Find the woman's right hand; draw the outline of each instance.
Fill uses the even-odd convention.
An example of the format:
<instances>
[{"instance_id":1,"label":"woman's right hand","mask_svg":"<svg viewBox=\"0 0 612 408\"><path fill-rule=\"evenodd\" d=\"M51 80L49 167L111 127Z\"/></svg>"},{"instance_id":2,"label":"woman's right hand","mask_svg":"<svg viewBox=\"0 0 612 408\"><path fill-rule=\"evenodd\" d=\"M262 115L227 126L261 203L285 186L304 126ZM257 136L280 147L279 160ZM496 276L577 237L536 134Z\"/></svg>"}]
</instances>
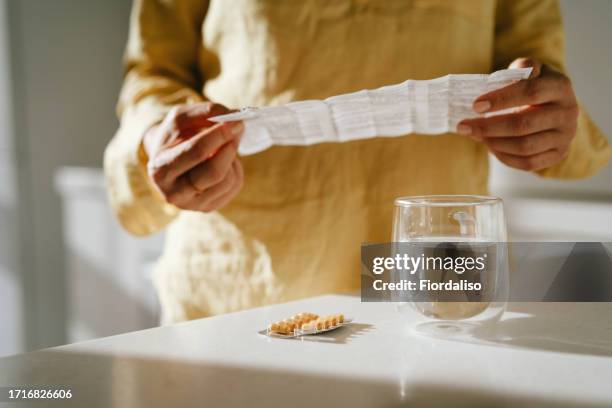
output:
<instances>
[{"instance_id":1,"label":"woman's right hand","mask_svg":"<svg viewBox=\"0 0 612 408\"><path fill-rule=\"evenodd\" d=\"M232 122L220 124L210 122L208 118L230 112L227 108L221 105L206 102L179 106L172 109L161 123L150 128L143 137L143 146L149 158L147 168L149 176L166 201L182 209L206 212L217 210L231 201L240 190L243 184L243 169L237 157L237 149L244 127L242 122Z\"/></svg>"}]
</instances>

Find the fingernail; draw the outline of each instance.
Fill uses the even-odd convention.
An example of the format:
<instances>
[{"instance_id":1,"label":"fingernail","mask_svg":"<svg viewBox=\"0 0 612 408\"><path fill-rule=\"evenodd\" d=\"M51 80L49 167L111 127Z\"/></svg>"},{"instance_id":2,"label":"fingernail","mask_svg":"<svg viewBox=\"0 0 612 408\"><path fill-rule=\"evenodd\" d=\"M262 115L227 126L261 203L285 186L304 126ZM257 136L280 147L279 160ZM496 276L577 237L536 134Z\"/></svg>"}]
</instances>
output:
<instances>
[{"instance_id":1,"label":"fingernail","mask_svg":"<svg viewBox=\"0 0 612 408\"><path fill-rule=\"evenodd\" d=\"M479 113L483 113L487 111L491 108L491 104L490 102L485 100L486 101L479 101L474 103L473 109L477 112Z\"/></svg>"},{"instance_id":2,"label":"fingernail","mask_svg":"<svg viewBox=\"0 0 612 408\"><path fill-rule=\"evenodd\" d=\"M241 135L244 129L244 126L242 122L234 122L229 126L231 126L230 130L232 134L232 135L237 136Z\"/></svg>"},{"instance_id":3,"label":"fingernail","mask_svg":"<svg viewBox=\"0 0 612 408\"><path fill-rule=\"evenodd\" d=\"M459 126L458 124L457 131L458 133L463 135L467 135L471 134L472 130L472 129L469 125L461 124Z\"/></svg>"}]
</instances>

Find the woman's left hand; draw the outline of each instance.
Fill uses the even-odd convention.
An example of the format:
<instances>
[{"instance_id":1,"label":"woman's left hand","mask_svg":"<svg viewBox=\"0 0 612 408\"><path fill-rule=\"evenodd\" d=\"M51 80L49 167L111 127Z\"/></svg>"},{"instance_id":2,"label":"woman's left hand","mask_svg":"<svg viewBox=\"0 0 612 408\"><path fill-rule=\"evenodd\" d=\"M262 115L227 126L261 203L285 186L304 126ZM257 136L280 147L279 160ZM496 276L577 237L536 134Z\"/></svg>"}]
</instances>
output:
<instances>
[{"instance_id":1,"label":"woman's left hand","mask_svg":"<svg viewBox=\"0 0 612 408\"><path fill-rule=\"evenodd\" d=\"M475 140L483 142L498 159L508 166L523 170L533 171L543 169L557 164L567 156L572 141L575 135L579 110L571 82L568 77L550 67L528 59L516 59L509 68L534 67L530 77L498 90L479 96L474 103L474 110L479 113L484 113L519 107L517 112L488 117L484 117L464 120L457 127L458 133L469 136Z\"/></svg>"}]
</instances>

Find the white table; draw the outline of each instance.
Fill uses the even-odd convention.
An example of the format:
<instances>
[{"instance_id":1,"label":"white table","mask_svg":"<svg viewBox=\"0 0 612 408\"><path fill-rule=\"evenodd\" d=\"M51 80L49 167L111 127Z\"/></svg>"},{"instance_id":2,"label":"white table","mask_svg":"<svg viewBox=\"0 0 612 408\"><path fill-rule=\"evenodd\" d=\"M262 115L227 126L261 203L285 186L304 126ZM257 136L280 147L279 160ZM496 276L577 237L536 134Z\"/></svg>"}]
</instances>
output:
<instances>
[{"instance_id":1,"label":"white table","mask_svg":"<svg viewBox=\"0 0 612 408\"><path fill-rule=\"evenodd\" d=\"M513 304L498 324L498 334L479 338L446 339L432 338L416 334L414 328L419 318L414 315L400 316L391 303L361 303L359 297L335 295L309 299L111 337L0 359L0 385L35 385L52 384L73 389L74 399L50 406L107 407L194 407L397 406L612 406L612 304ZM354 323L329 334L296 340L272 339L257 334L267 323L302 311L321 313L342 312L355 318ZM15 408L27 405L5 404Z\"/></svg>"}]
</instances>

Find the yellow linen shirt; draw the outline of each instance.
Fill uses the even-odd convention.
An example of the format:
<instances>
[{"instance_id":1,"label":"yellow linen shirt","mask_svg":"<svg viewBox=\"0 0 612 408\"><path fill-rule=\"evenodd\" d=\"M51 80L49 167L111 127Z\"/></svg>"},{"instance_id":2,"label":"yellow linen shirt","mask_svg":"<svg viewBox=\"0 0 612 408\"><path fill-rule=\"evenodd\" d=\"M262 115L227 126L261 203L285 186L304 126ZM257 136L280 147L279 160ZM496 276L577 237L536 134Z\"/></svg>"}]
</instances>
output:
<instances>
[{"instance_id":1,"label":"yellow linen shirt","mask_svg":"<svg viewBox=\"0 0 612 408\"><path fill-rule=\"evenodd\" d=\"M241 159L245 170L245 186L238 196L218 213L185 212L164 203L147 178L141 140L144 131L161 120L172 105L208 99L232 108L281 104L295 100L314 99L397 83L409 79L428 79L452 73L485 73L505 67L517 57L531 57L563 70L564 42L560 13L556 1L536 0L300 0L135 0L126 53L126 75L118 107L122 125L106 150L105 165L112 207L127 230L138 235L153 233L169 224L164 253L158 263L155 278L166 321L172 322L232 311L278 301L358 288L360 243L390 240L394 197L421 194L487 194L488 158L485 146L453 133L436 137L417 135L302 147L281 146ZM548 177L576 178L590 175L606 164L610 154L606 140L584 112L580 114L577 136L565 161L539 173Z\"/></svg>"}]
</instances>

